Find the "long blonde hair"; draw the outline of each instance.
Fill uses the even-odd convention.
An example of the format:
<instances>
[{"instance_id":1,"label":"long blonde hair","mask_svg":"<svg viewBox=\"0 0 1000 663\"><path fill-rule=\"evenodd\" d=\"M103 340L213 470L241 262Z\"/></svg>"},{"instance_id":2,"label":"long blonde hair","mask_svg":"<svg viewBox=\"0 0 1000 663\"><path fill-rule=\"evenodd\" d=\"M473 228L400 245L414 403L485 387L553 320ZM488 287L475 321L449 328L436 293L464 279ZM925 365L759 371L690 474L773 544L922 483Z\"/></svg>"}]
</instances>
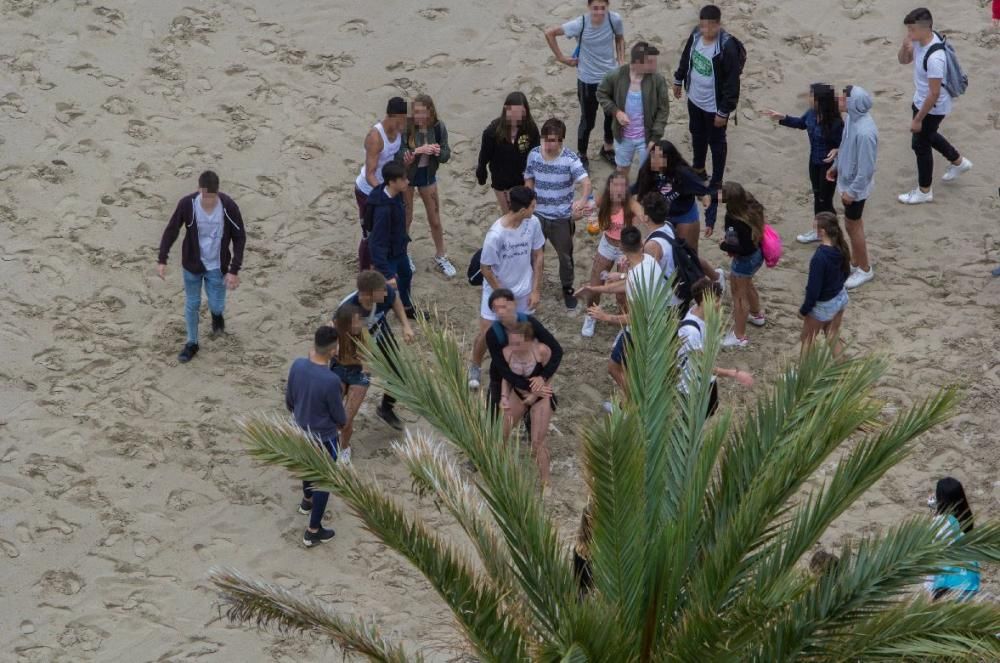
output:
<instances>
[{"instance_id":1,"label":"long blonde hair","mask_svg":"<svg viewBox=\"0 0 1000 663\"><path fill-rule=\"evenodd\" d=\"M413 105L419 104L427 108L429 116L428 125L424 131L432 131L438 122L438 117L435 105L432 98L426 94L419 94L414 98ZM408 128L408 132L407 144L409 148L415 148L416 133L418 129L415 120L412 116L407 119Z\"/></svg>"}]
</instances>

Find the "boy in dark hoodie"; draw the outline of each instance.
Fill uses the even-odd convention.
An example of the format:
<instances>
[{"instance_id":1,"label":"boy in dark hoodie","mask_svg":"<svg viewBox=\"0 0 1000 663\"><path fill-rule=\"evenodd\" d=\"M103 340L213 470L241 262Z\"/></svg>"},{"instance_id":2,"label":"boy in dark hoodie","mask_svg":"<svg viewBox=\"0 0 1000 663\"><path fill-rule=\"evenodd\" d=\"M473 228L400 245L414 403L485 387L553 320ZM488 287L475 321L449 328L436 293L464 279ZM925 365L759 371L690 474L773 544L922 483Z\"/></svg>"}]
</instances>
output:
<instances>
[{"instance_id":1,"label":"boy in dark hoodie","mask_svg":"<svg viewBox=\"0 0 1000 663\"><path fill-rule=\"evenodd\" d=\"M410 264L407 250L410 239L406 230L405 209L402 195L409 185L405 169L400 163L390 162L382 167L383 183L372 190L367 202L366 215L371 225L368 235L368 247L374 268L384 275L388 284L397 290L408 318L414 319L416 313L411 300L411 285L413 273Z\"/></svg>"}]
</instances>

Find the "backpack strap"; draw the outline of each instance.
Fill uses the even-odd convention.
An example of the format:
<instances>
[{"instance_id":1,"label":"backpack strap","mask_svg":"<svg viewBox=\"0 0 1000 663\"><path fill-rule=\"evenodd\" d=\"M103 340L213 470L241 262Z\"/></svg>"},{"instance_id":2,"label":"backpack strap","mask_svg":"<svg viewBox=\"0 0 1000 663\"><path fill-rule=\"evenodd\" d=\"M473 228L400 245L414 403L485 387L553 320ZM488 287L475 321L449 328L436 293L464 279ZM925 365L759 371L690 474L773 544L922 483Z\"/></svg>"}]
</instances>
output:
<instances>
[{"instance_id":1,"label":"backpack strap","mask_svg":"<svg viewBox=\"0 0 1000 663\"><path fill-rule=\"evenodd\" d=\"M925 52L923 60L923 67L926 73L928 69L928 65L929 57L934 53L941 50L945 49L943 38L942 41L931 45Z\"/></svg>"},{"instance_id":2,"label":"backpack strap","mask_svg":"<svg viewBox=\"0 0 1000 663\"><path fill-rule=\"evenodd\" d=\"M678 326L678 332L682 328L686 327L690 327L697 328L700 332L702 327L692 320L686 319L681 321L681 322Z\"/></svg>"},{"instance_id":3,"label":"backpack strap","mask_svg":"<svg viewBox=\"0 0 1000 663\"><path fill-rule=\"evenodd\" d=\"M506 345L506 332L501 322L498 320L492 323L491 327L498 340L501 345Z\"/></svg>"}]
</instances>

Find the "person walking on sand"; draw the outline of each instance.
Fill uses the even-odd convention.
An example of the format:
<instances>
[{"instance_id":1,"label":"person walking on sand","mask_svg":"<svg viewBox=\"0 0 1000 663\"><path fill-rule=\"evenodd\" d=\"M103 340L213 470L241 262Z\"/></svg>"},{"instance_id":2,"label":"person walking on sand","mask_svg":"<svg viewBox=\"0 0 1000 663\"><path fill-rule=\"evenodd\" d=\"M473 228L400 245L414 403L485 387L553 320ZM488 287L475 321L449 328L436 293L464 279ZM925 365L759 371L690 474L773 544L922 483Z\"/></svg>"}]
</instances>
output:
<instances>
[{"instance_id":1,"label":"person walking on sand","mask_svg":"<svg viewBox=\"0 0 1000 663\"><path fill-rule=\"evenodd\" d=\"M541 144L539 131L531 115L529 102L522 92L512 92L506 98L500 115L483 131L476 173L477 182L482 186L486 184L488 174L502 214L509 212L509 192L514 187L524 185L524 172L529 152Z\"/></svg>"},{"instance_id":2,"label":"person walking on sand","mask_svg":"<svg viewBox=\"0 0 1000 663\"><path fill-rule=\"evenodd\" d=\"M850 249L842 231L835 213L825 211L815 216L816 232L821 242L811 258L804 300L798 312L803 324L800 340L803 356L807 351L821 330L825 335L835 356L840 352L839 332L849 299L845 283L851 272Z\"/></svg>"},{"instance_id":3,"label":"person walking on sand","mask_svg":"<svg viewBox=\"0 0 1000 663\"><path fill-rule=\"evenodd\" d=\"M577 137L577 149L584 166L589 169L588 150L591 132L595 127L598 108L597 88L606 74L625 62L625 49L624 28L621 16L617 13L609 11L610 0L587 0L588 9L587 13L562 25L548 28L545 33L546 40L557 61L577 69L577 96L581 109L581 115ZM612 130L613 114L604 112L603 133L603 145L599 156L613 165L615 155ZM577 49L571 57L563 54L556 39L559 35L578 40Z\"/></svg>"},{"instance_id":4,"label":"person walking on sand","mask_svg":"<svg viewBox=\"0 0 1000 663\"><path fill-rule=\"evenodd\" d=\"M934 149L943 155L950 163L942 178L946 183L952 181L972 168L972 162L966 158L939 133L939 127L952 109L953 101L946 84L947 64L945 45L933 29L932 13L927 8L919 8L910 12L903 20L907 32L898 52L899 64L913 64L913 78L915 89L912 106L912 118L910 129L912 134L911 147L916 156L918 175L918 187L897 197L900 202L906 204L921 204L933 201L932 185L934 164Z\"/></svg>"},{"instance_id":5,"label":"person walking on sand","mask_svg":"<svg viewBox=\"0 0 1000 663\"><path fill-rule=\"evenodd\" d=\"M178 237L181 227L185 227L185 235L182 241L182 269L185 293L186 342L177 359L181 363L188 363L199 351L199 323L202 287L204 287L212 317L212 336L225 333L224 310L227 290L235 290L240 285L239 272L242 266L246 239L246 231L239 207L233 199L219 191L220 182L217 174L209 169L199 176L198 191L182 198L178 203L161 237L156 270L159 278L164 279L170 250Z\"/></svg>"},{"instance_id":6,"label":"person walking on sand","mask_svg":"<svg viewBox=\"0 0 1000 663\"><path fill-rule=\"evenodd\" d=\"M446 254L441 220L440 205L436 175L440 164L447 163L451 155L446 125L439 119L432 97L421 93L412 102L412 117L408 123L405 138L406 149L414 156L407 171L407 175L410 185L404 192L404 199L406 218L406 230L409 234L413 218L414 192L418 192L423 203L435 248L435 266L447 278L453 278L457 271Z\"/></svg>"},{"instance_id":7,"label":"person walking on sand","mask_svg":"<svg viewBox=\"0 0 1000 663\"><path fill-rule=\"evenodd\" d=\"M391 161L383 167L383 183L373 189L367 201L367 213L372 220L368 233L368 246L374 268L384 275L388 284L397 289L407 317L413 320L417 315L411 299L412 271L408 254L409 236L406 230L403 194L409 185L404 166Z\"/></svg>"},{"instance_id":8,"label":"person walking on sand","mask_svg":"<svg viewBox=\"0 0 1000 663\"><path fill-rule=\"evenodd\" d=\"M632 46L629 63L607 73L598 87L597 97L605 112L613 116L612 132L614 136L615 164L619 171L627 175L637 154L640 165L645 162L649 147L662 138L669 115L669 92L665 78L657 72L657 59L659 49L641 40Z\"/></svg>"},{"instance_id":9,"label":"person walking on sand","mask_svg":"<svg viewBox=\"0 0 1000 663\"><path fill-rule=\"evenodd\" d=\"M801 117L790 116L768 108L763 112L783 126L806 131L810 142L810 154L808 170L813 194L814 219L820 212L834 212L833 199L836 188L835 183L828 180L826 174L834 162L842 139L843 129L843 122L833 86L821 83L814 83L809 87L810 107ZM806 232L797 236L797 240L801 243L820 241L814 228Z\"/></svg>"},{"instance_id":10,"label":"person walking on sand","mask_svg":"<svg viewBox=\"0 0 1000 663\"><path fill-rule=\"evenodd\" d=\"M339 431L347 422L343 404L341 382L337 375L329 370L329 365L338 344L338 332L328 325L323 325L314 333L314 342L308 357L300 357L293 362L289 371L285 393L285 403L297 426L307 433L333 460L337 460ZM309 548L329 541L335 537L335 531L322 527L322 521L329 498L329 492L312 490L312 482L303 481L303 497L298 508L299 513L310 516L309 523L303 535L303 545Z\"/></svg>"},{"instance_id":11,"label":"person walking on sand","mask_svg":"<svg viewBox=\"0 0 1000 663\"><path fill-rule=\"evenodd\" d=\"M699 11L699 25L693 29L685 45L674 76L673 92L676 99L682 98L682 85L688 96L689 127L693 149L693 168L707 178L706 164L708 151L711 151L713 169L709 183L716 192L723 182L727 158L727 128L730 116L735 112L740 96L741 78L746 58L746 51L742 43L721 27L722 11L716 5L706 5ZM706 226L714 226L717 210L717 201L706 210Z\"/></svg>"},{"instance_id":12,"label":"person walking on sand","mask_svg":"<svg viewBox=\"0 0 1000 663\"><path fill-rule=\"evenodd\" d=\"M382 176L383 167L389 162L398 161L408 167L414 158L408 151L402 150L402 134L405 130L408 110L406 101L400 97L393 97L388 101L385 117L368 132L364 141L364 163L356 180L354 192L362 227L362 234L358 249L359 272L371 268L371 253L368 248L368 232L364 227L366 204L373 189L383 183Z\"/></svg>"},{"instance_id":13,"label":"person walking on sand","mask_svg":"<svg viewBox=\"0 0 1000 663\"><path fill-rule=\"evenodd\" d=\"M352 307L358 309L361 318L377 348L384 354L395 348L397 342L387 317L388 312L392 311L402 326L404 341L410 344L414 339L414 333L395 288L387 283L385 278L379 271L367 270L358 274L356 282L357 289L342 300L337 308ZM402 431L403 425L394 410L395 398L385 392L380 405L376 409L376 415L392 428ZM354 381L360 384L369 382L367 376L354 380L348 375L347 383L350 387ZM332 318L336 321L336 313Z\"/></svg>"},{"instance_id":14,"label":"person walking on sand","mask_svg":"<svg viewBox=\"0 0 1000 663\"><path fill-rule=\"evenodd\" d=\"M856 288L873 279L874 271L870 264L866 242L863 218L865 203L873 191L878 149L878 129L870 114L873 104L872 96L860 86L847 86L838 100L842 112L846 110L848 115L840 150L833 166L827 172L827 180L836 182L844 208L845 224L851 247L852 272L845 283L848 289Z\"/></svg>"},{"instance_id":15,"label":"person walking on sand","mask_svg":"<svg viewBox=\"0 0 1000 663\"><path fill-rule=\"evenodd\" d=\"M535 190L537 198L535 212L540 222L545 237L555 248L559 263L559 276L562 288L564 304L568 312L575 312L578 303L574 294L574 238L576 227L575 221L583 212L591 193L591 184L588 173L575 153L563 146L566 133L566 126L560 119L552 118L544 123L541 131L542 145L532 150L528 157L524 175L525 185ZM574 192L577 185L581 188L580 196L574 200Z\"/></svg>"},{"instance_id":16,"label":"person walking on sand","mask_svg":"<svg viewBox=\"0 0 1000 663\"><path fill-rule=\"evenodd\" d=\"M726 348L735 347L743 348L748 346L749 340L746 334L746 326L748 322L760 328L767 323L760 301L759 294L753 282L753 277L764 263L761 245L764 233L765 219L765 210L755 197L736 182L724 182L720 191L720 200L726 204L725 233L719 248L731 257L730 281L733 304L734 328L723 339L722 346Z\"/></svg>"}]
</instances>

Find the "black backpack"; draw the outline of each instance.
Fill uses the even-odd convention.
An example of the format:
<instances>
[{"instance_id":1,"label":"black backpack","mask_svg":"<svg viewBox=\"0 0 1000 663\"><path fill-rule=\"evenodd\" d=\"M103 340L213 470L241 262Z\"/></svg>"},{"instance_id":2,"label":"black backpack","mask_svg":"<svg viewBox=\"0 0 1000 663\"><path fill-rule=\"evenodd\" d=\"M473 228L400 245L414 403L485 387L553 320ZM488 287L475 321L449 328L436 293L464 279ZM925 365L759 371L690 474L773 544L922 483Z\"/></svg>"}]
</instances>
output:
<instances>
[{"instance_id":1,"label":"black backpack","mask_svg":"<svg viewBox=\"0 0 1000 663\"><path fill-rule=\"evenodd\" d=\"M478 249L473 255L467 269L467 278L470 285L475 286L480 286L484 283L484 278L481 272L481 259L482 249Z\"/></svg>"},{"instance_id":2,"label":"black backpack","mask_svg":"<svg viewBox=\"0 0 1000 663\"><path fill-rule=\"evenodd\" d=\"M694 283L706 276L702 268L696 252L682 239L673 238L663 230L656 230L647 237L647 241L656 237L665 239L672 247L675 267L674 286L674 291L678 298L682 300L682 310L686 310L693 300L691 289Z\"/></svg>"}]
</instances>

